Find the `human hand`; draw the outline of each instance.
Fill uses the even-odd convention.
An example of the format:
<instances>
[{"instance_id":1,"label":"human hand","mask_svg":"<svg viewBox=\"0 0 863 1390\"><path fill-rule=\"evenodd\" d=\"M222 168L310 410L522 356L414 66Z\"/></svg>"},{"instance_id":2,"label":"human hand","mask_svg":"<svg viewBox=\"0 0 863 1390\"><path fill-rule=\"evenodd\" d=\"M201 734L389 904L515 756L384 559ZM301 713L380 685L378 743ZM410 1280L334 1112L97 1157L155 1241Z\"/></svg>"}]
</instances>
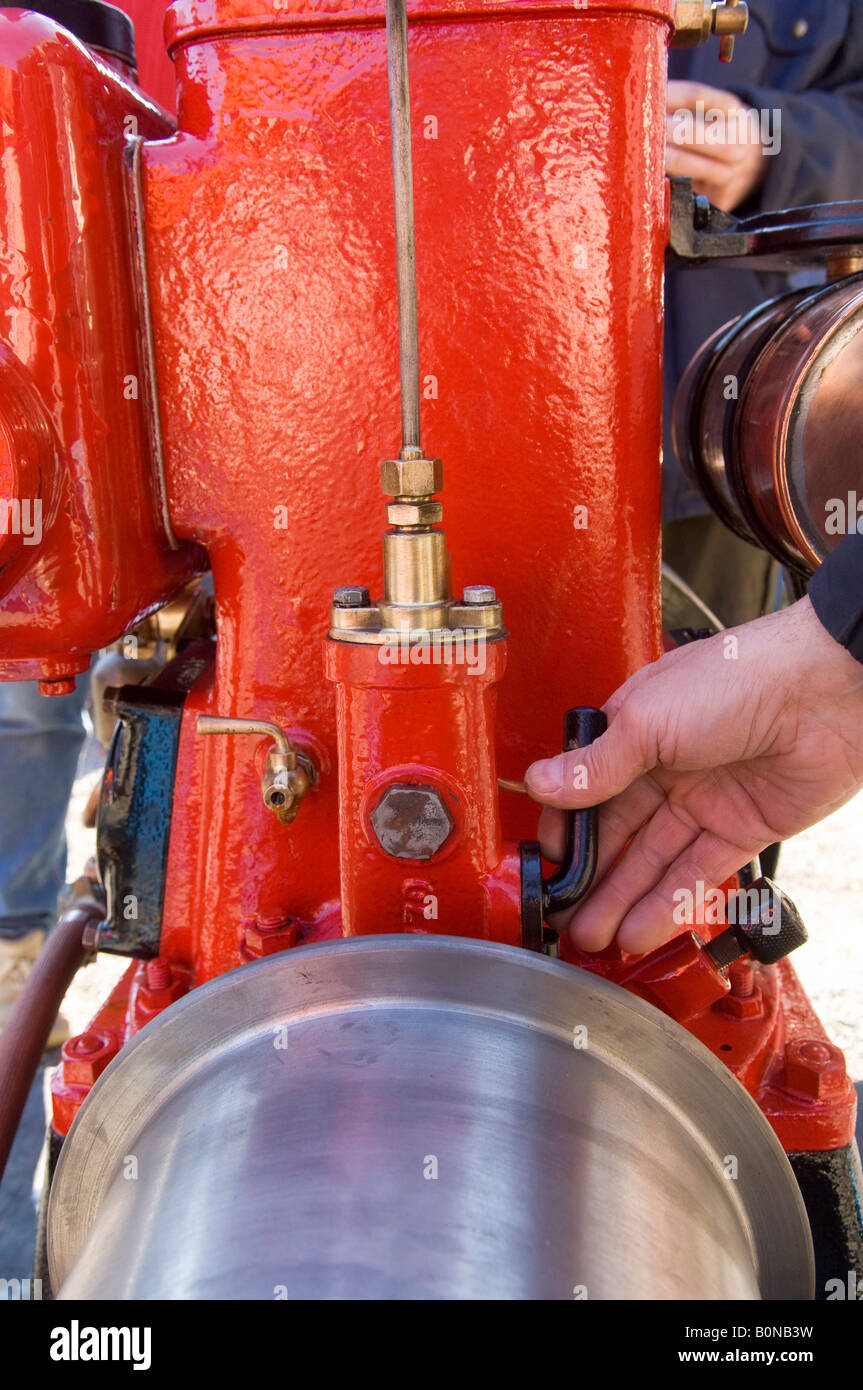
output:
<instances>
[{"instance_id":1,"label":"human hand","mask_svg":"<svg viewBox=\"0 0 863 1390\"><path fill-rule=\"evenodd\" d=\"M689 81L669 81L666 105L666 171L668 175L692 178L695 192L704 195L716 206L726 211L732 211L759 189L766 175L767 157L760 133L760 120L749 120L750 112L735 94Z\"/></svg>"},{"instance_id":2,"label":"human hand","mask_svg":"<svg viewBox=\"0 0 863 1390\"><path fill-rule=\"evenodd\" d=\"M559 861L563 846L563 815L559 809L600 804L599 855L593 890L580 906L553 921L584 951L600 951L615 938L622 949L639 954L654 948L680 929L673 925L674 892L703 883L705 892L720 885L766 846L810 826L847 802L863 785L863 667L826 632L807 597L788 609L668 653L630 678L605 704L609 730L589 747L534 763L525 774L529 794L546 806L540 821L540 839L545 856Z\"/></svg>"}]
</instances>

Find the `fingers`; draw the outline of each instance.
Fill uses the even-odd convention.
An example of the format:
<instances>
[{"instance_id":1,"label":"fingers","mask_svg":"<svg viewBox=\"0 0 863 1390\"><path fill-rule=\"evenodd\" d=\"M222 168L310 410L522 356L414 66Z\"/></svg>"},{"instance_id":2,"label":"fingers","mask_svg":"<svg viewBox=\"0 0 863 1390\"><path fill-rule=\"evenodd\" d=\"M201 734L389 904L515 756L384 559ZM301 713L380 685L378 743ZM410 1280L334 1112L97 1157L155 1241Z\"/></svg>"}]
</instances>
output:
<instances>
[{"instance_id":1,"label":"fingers","mask_svg":"<svg viewBox=\"0 0 863 1390\"><path fill-rule=\"evenodd\" d=\"M666 789L650 774L637 781L623 793L600 806L598 834L598 852L595 881L600 880L629 840L658 809L666 797ZM564 812L546 805L540 816L538 834L543 855L554 862L560 862L564 849Z\"/></svg>"},{"instance_id":2,"label":"fingers","mask_svg":"<svg viewBox=\"0 0 863 1390\"><path fill-rule=\"evenodd\" d=\"M528 768L525 779L528 792L535 800L562 808L590 806L605 802L625 789L655 763L655 749L651 748L649 731L640 720L628 718L624 710L611 723L606 733L587 747L536 762Z\"/></svg>"},{"instance_id":3,"label":"fingers","mask_svg":"<svg viewBox=\"0 0 863 1390\"><path fill-rule=\"evenodd\" d=\"M617 942L624 951L634 954L642 954L654 948L681 931L683 923L675 919L675 909L679 909L682 891L692 893L700 882L705 892L718 887L764 847L765 841L752 845L742 845L709 831L702 831L676 858L654 886L634 903L629 904L620 917L616 933ZM571 928L573 935L577 929L577 920ZM597 924L596 939L602 935Z\"/></svg>"},{"instance_id":4,"label":"fingers","mask_svg":"<svg viewBox=\"0 0 863 1390\"><path fill-rule=\"evenodd\" d=\"M670 113L678 109L686 109L695 110L699 101L706 106L724 106L729 100L730 96L728 92L694 81L679 79L672 79L668 81L666 95L666 109Z\"/></svg>"},{"instance_id":5,"label":"fingers","mask_svg":"<svg viewBox=\"0 0 863 1390\"><path fill-rule=\"evenodd\" d=\"M672 864L699 836L699 825L683 808L665 800L636 834L626 853L594 889L574 915L571 924L571 937L575 944L585 951L601 951L611 942L627 915L661 880Z\"/></svg>"},{"instance_id":6,"label":"fingers","mask_svg":"<svg viewBox=\"0 0 863 1390\"><path fill-rule=\"evenodd\" d=\"M538 837L542 855L554 863L560 863L564 854L565 824L564 812L551 806L545 806L540 814L538 829Z\"/></svg>"},{"instance_id":7,"label":"fingers","mask_svg":"<svg viewBox=\"0 0 863 1390\"><path fill-rule=\"evenodd\" d=\"M714 186L730 175L733 169L744 162L748 156L747 149L740 147L716 146L713 153L708 154L701 150L697 151L685 146L666 144L666 172L669 176L690 178L695 182Z\"/></svg>"}]
</instances>

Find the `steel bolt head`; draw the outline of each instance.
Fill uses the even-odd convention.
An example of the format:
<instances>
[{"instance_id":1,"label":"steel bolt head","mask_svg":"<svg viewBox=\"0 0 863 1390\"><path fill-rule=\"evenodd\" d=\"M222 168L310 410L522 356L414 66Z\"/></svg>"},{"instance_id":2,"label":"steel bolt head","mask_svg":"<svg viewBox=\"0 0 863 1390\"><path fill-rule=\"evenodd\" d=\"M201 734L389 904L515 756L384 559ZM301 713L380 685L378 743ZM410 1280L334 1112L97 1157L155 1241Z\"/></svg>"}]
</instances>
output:
<instances>
[{"instance_id":1,"label":"steel bolt head","mask_svg":"<svg viewBox=\"0 0 863 1390\"><path fill-rule=\"evenodd\" d=\"M441 796L435 788L427 785L395 784L386 789L371 815L371 823L382 849L393 857L420 860L427 860L433 857L449 837L453 829L453 821Z\"/></svg>"},{"instance_id":2,"label":"steel bolt head","mask_svg":"<svg viewBox=\"0 0 863 1390\"><path fill-rule=\"evenodd\" d=\"M342 608L359 608L368 607L370 602L369 590L365 586L355 585L345 585L335 589L333 595L333 605Z\"/></svg>"},{"instance_id":3,"label":"steel bolt head","mask_svg":"<svg viewBox=\"0 0 863 1390\"><path fill-rule=\"evenodd\" d=\"M469 585L464 588L462 602L467 605L483 605L496 602L496 591L494 587L489 585Z\"/></svg>"}]
</instances>

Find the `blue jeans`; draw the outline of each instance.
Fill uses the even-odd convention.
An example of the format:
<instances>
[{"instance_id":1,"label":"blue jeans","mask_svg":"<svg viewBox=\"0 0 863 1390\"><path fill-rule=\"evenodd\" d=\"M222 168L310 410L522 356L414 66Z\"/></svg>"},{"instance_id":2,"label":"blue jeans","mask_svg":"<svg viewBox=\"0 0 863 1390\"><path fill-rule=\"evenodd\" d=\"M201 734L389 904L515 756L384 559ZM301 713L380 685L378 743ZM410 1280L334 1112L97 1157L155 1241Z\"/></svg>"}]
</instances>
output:
<instances>
[{"instance_id":1,"label":"blue jeans","mask_svg":"<svg viewBox=\"0 0 863 1390\"><path fill-rule=\"evenodd\" d=\"M66 859L65 821L84 733L82 712L89 686L89 672L77 677L76 692L56 698L39 695L36 682L0 682L0 938L15 939L37 928L48 930L56 920L58 894L65 883Z\"/></svg>"}]
</instances>

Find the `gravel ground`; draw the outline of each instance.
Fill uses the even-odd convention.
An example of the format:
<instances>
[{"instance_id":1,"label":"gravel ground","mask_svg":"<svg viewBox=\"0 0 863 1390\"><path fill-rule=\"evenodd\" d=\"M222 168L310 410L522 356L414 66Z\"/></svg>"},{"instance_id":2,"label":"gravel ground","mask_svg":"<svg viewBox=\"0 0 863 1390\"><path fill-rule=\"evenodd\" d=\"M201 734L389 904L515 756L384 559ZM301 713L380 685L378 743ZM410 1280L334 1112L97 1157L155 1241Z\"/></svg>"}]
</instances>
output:
<instances>
[{"instance_id":1,"label":"gravel ground","mask_svg":"<svg viewBox=\"0 0 863 1390\"><path fill-rule=\"evenodd\" d=\"M777 877L780 886L797 904L810 935L810 942L795 953L794 960L800 978L833 1042L844 1050L850 1071L857 1082L863 1080L863 793L831 817L788 842L783 850Z\"/></svg>"}]
</instances>

